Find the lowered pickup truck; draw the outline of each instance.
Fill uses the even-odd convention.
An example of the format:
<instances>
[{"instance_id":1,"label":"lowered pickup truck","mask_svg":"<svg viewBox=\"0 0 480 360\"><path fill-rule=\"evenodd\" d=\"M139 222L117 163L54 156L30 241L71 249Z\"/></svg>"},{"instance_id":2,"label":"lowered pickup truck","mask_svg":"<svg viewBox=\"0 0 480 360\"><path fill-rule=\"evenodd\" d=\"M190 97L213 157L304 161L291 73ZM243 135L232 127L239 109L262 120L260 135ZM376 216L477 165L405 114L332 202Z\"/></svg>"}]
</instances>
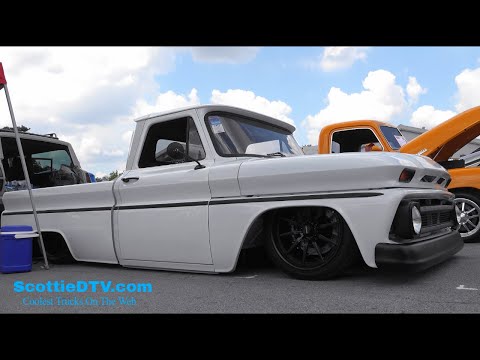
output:
<instances>
[{"instance_id":1,"label":"lowered pickup truck","mask_svg":"<svg viewBox=\"0 0 480 360\"><path fill-rule=\"evenodd\" d=\"M340 275L358 255L370 267L410 269L423 269L443 261L459 251L464 244L458 232L452 194L443 187L450 177L443 167L428 158L396 153L373 153L305 156L292 135L294 126L264 115L229 106L205 105L145 116L137 120L125 172L114 181L33 190L47 251L56 254L56 260L72 258L76 260L118 264L131 267L217 273L234 271L242 249L263 245L275 264L292 276L305 279L325 279ZM18 191L4 195L5 210L2 215L3 225L24 224L35 226L26 191ZM426 175L446 179L441 185L419 181Z\"/></svg>"}]
</instances>

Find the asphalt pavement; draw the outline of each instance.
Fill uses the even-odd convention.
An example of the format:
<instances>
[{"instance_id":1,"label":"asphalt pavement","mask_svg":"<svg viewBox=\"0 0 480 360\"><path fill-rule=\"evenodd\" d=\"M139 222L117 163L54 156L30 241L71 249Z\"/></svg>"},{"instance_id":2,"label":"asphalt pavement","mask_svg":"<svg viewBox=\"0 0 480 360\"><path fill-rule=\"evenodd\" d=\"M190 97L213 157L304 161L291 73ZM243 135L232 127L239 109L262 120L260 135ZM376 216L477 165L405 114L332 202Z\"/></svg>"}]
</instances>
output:
<instances>
[{"instance_id":1,"label":"asphalt pavement","mask_svg":"<svg viewBox=\"0 0 480 360\"><path fill-rule=\"evenodd\" d=\"M448 261L420 273L388 273L362 266L353 267L344 277L327 281L303 281L290 278L265 261L247 259L234 273L213 275L122 268L121 266L78 263L71 265L52 265L50 270L44 270L41 262L35 262L32 272L13 274L0 274L0 313L476 313L480 312L480 244L465 244L464 248ZM114 284L151 284L151 292L103 292L101 288L94 292L27 292L19 286L14 292L14 282L38 284L57 281L59 285L63 279L63 285L80 281L110 281Z\"/></svg>"}]
</instances>

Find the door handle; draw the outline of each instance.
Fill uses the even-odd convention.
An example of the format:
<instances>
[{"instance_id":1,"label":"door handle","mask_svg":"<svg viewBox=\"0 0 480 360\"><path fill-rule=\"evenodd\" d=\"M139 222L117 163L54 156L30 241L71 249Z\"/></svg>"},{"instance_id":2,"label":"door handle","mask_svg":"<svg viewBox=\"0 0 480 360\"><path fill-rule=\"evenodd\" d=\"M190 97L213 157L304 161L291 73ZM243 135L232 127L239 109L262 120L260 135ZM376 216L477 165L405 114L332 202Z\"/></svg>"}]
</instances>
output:
<instances>
[{"instance_id":1,"label":"door handle","mask_svg":"<svg viewBox=\"0 0 480 360\"><path fill-rule=\"evenodd\" d=\"M139 177L127 177L120 179L124 182L127 183L131 180L139 180Z\"/></svg>"}]
</instances>

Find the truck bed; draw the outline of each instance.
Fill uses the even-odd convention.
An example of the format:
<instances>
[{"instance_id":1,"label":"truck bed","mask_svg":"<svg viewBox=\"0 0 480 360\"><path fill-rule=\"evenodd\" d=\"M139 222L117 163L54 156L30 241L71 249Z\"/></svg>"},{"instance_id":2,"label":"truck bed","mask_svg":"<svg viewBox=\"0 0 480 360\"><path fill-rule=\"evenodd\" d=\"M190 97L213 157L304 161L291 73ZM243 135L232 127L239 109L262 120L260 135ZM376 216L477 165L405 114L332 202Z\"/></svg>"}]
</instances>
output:
<instances>
[{"instance_id":1,"label":"truck bed","mask_svg":"<svg viewBox=\"0 0 480 360\"><path fill-rule=\"evenodd\" d=\"M42 232L52 231L58 229L58 224L61 223L64 237L74 258L80 261L94 261L110 263L118 263L114 248L111 223L112 219L112 209L116 203L113 193L113 181L105 182L81 184L39 189L34 189L33 193ZM28 193L26 190L5 193L3 199L7 211L2 212L1 225L29 225L36 229ZM72 239L76 239L73 249L70 244ZM56 214L56 216L44 216L47 214Z\"/></svg>"}]
</instances>

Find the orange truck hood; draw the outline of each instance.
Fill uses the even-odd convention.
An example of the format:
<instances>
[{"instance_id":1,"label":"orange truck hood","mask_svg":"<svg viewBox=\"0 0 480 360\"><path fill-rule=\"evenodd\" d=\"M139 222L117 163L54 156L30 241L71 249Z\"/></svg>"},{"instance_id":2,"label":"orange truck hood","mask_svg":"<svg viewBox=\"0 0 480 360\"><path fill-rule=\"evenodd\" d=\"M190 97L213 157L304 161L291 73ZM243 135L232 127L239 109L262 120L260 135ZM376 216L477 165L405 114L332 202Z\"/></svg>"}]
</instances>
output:
<instances>
[{"instance_id":1,"label":"orange truck hood","mask_svg":"<svg viewBox=\"0 0 480 360\"><path fill-rule=\"evenodd\" d=\"M428 131L411 140L406 144L400 148L400 152L427 156L437 161L447 161L452 155L478 136L480 135L480 106L465 111L440 124Z\"/></svg>"}]
</instances>

